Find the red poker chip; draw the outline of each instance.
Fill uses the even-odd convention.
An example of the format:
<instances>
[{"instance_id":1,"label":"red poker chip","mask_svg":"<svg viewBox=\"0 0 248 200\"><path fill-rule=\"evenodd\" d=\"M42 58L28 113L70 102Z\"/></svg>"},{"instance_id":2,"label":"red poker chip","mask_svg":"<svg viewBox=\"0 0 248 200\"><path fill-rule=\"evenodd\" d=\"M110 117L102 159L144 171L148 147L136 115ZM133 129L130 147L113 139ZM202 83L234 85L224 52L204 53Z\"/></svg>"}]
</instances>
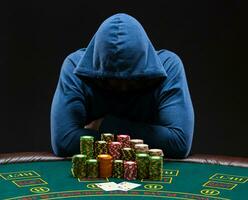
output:
<instances>
[{"instance_id":1,"label":"red poker chip","mask_svg":"<svg viewBox=\"0 0 248 200\"><path fill-rule=\"evenodd\" d=\"M121 155L121 151L122 145L120 142L111 142L109 145L109 153L113 158L114 159L120 159Z\"/></svg>"},{"instance_id":2,"label":"red poker chip","mask_svg":"<svg viewBox=\"0 0 248 200\"><path fill-rule=\"evenodd\" d=\"M124 179L131 180L135 180L137 177L137 163L134 161L125 161L124 164Z\"/></svg>"},{"instance_id":3,"label":"red poker chip","mask_svg":"<svg viewBox=\"0 0 248 200\"><path fill-rule=\"evenodd\" d=\"M122 148L129 147L130 147L130 136L128 135L120 134L118 135L117 136L117 141L122 143Z\"/></svg>"}]
</instances>

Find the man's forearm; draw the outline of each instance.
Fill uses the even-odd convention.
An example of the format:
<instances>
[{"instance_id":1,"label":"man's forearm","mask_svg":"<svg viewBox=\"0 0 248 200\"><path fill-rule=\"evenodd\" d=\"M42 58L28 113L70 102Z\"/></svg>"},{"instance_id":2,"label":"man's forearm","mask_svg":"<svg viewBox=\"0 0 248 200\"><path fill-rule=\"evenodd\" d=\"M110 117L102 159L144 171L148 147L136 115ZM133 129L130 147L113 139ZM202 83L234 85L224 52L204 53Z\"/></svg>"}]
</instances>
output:
<instances>
[{"instance_id":1,"label":"man's forearm","mask_svg":"<svg viewBox=\"0 0 248 200\"><path fill-rule=\"evenodd\" d=\"M167 156L172 157L176 157L181 158L187 156L189 152L191 147L192 135L193 130L183 130L183 128L177 127L167 127L159 125L154 125L128 121L130 120L121 119L114 116L109 115L104 118L99 130L101 132L112 132L116 134L129 134L133 138L139 138L144 139L145 143L149 144L150 148L160 148L164 151Z\"/></svg>"},{"instance_id":2,"label":"man's forearm","mask_svg":"<svg viewBox=\"0 0 248 200\"><path fill-rule=\"evenodd\" d=\"M95 137L95 139L98 139L99 135L98 131L82 128L77 128L77 129L69 131L66 132L65 130L60 132L59 131L53 134L52 135L52 145L55 155L60 156L72 156L72 155L80 153L80 137L84 135L90 135Z\"/></svg>"}]
</instances>

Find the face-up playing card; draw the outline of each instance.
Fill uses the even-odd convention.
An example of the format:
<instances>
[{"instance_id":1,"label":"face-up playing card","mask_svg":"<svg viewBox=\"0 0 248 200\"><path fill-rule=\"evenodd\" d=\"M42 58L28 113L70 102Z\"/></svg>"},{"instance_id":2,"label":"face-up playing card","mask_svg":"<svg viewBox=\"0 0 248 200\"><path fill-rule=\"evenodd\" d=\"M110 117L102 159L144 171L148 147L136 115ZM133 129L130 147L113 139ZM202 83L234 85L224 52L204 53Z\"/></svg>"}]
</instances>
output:
<instances>
[{"instance_id":1,"label":"face-up playing card","mask_svg":"<svg viewBox=\"0 0 248 200\"><path fill-rule=\"evenodd\" d=\"M142 184L138 184L129 182L122 182L118 184L119 190L126 191L133 189L140 186Z\"/></svg>"},{"instance_id":2,"label":"face-up playing card","mask_svg":"<svg viewBox=\"0 0 248 200\"><path fill-rule=\"evenodd\" d=\"M96 184L97 186L105 191L111 191L120 190L118 186L119 185L114 182L108 182L106 183L98 183Z\"/></svg>"}]
</instances>

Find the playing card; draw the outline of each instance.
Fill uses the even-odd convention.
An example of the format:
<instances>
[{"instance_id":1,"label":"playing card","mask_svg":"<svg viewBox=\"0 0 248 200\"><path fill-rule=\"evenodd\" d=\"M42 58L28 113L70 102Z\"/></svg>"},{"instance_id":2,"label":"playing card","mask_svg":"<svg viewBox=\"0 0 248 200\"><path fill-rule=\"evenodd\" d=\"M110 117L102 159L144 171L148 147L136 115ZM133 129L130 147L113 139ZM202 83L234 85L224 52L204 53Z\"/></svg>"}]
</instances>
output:
<instances>
[{"instance_id":1,"label":"playing card","mask_svg":"<svg viewBox=\"0 0 248 200\"><path fill-rule=\"evenodd\" d=\"M105 191L111 191L120 190L118 186L119 185L114 182L108 182L106 183L98 183L96 184L97 186Z\"/></svg>"},{"instance_id":2,"label":"playing card","mask_svg":"<svg viewBox=\"0 0 248 200\"><path fill-rule=\"evenodd\" d=\"M142 184L138 184L129 182L122 182L118 184L119 190L126 191L133 189L140 186Z\"/></svg>"}]
</instances>

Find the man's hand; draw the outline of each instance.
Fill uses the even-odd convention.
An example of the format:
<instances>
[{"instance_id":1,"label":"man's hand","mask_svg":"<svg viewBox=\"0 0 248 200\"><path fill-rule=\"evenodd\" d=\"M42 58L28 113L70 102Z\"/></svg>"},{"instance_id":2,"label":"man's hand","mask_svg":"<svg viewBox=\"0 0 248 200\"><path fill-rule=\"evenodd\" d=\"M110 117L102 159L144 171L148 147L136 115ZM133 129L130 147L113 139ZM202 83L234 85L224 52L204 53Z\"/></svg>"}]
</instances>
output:
<instances>
[{"instance_id":1,"label":"man's hand","mask_svg":"<svg viewBox=\"0 0 248 200\"><path fill-rule=\"evenodd\" d=\"M100 127L102 122L104 118L100 118L96 120L95 120L88 124L89 125L84 126L84 128L94 130L99 131L99 127Z\"/></svg>"}]
</instances>

